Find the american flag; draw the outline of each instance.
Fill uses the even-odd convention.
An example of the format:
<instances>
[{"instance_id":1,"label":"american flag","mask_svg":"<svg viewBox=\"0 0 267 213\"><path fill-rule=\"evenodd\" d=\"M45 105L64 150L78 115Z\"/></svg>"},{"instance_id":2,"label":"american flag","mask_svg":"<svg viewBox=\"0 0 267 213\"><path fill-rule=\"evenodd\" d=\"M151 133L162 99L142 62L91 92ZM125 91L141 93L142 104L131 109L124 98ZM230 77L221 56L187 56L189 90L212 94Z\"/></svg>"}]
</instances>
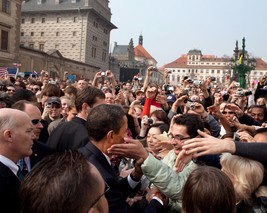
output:
<instances>
[{"instance_id":1,"label":"american flag","mask_svg":"<svg viewBox=\"0 0 267 213\"><path fill-rule=\"evenodd\" d=\"M7 67L1 67L0 65L0 78L4 78L7 71Z\"/></svg>"},{"instance_id":2,"label":"american flag","mask_svg":"<svg viewBox=\"0 0 267 213\"><path fill-rule=\"evenodd\" d=\"M11 77L12 77L16 78L18 73L18 69L16 68L1 67L0 68L0 78L4 78L7 71L9 73L7 74Z\"/></svg>"}]
</instances>

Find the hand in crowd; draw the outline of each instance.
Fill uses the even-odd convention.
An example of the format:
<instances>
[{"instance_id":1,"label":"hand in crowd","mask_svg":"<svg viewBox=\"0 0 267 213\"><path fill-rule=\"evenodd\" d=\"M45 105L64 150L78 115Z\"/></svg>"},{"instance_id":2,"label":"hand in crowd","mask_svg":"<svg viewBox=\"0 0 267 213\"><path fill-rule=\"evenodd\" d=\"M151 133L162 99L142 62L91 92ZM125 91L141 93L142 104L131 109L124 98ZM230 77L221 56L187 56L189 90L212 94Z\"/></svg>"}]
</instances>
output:
<instances>
[{"instance_id":1,"label":"hand in crowd","mask_svg":"<svg viewBox=\"0 0 267 213\"><path fill-rule=\"evenodd\" d=\"M233 111L235 112L238 117L238 118L242 117L244 113L242 109L238 106L232 103L228 103L226 106L226 108L228 108Z\"/></svg>"},{"instance_id":2,"label":"hand in crowd","mask_svg":"<svg viewBox=\"0 0 267 213\"><path fill-rule=\"evenodd\" d=\"M185 105L185 100L189 99L188 98L188 96L186 95L184 95L180 97L173 103L175 104L172 104L176 107L183 106Z\"/></svg>"},{"instance_id":3,"label":"hand in crowd","mask_svg":"<svg viewBox=\"0 0 267 213\"><path fill-rule=\"evenodd\" d=\"M155 98L155 97L157 93L157 88L155 87L148 87L145 94L146 94L146 97L151 99Z\"/></svg>"},{"instance_id":4,"label":"hand in crowd","mask_svg":"<svg viewBox=\"0 0 267 213\"><path fill-rule=\"evenodd\" d=\"M156 101L161 104L163 105L167 103L167 97L164 91L163 91L159 93L158 94L156 97Z\"/></svg>"},{"instance_id":5,"label":"hand in crowd","mask_svg":"<svg viewBox=\"0 0 267 213\"><path fill-rule=\"evenodd\" d=\"M208 112L214 116L218 117L216 118L221 118L223 116L220 110L219 105L213 105L207 108Z\"/></svg>"},{"instance_id":6,"label":"hand in crowd","mask_svg":"<svg viewBox=\"0 0 267 213\"><path fill-rule=\"evenodd\" d=\"M140 142L140 141L128 138L125 137L124 139L125 143L121 144L115 144L113 145L107 150L109 154L116 155L117 155L130 158L137 159L137 160L141 158L145 160L148 156L148 152L147 151Z\"/></svg>"},{"instance_id":7,"label":"hand in crowd","mask_svg":"<svg viewBox=\"0 0 267 213\"><path fill-rule=\"evenodd\" d=\"M176 169L176 172L182 172L186 165L192 160L193 156L193 154L186 154L186 151L184 150L182 150L178 155L176 159L175 165Z\"/></svg>"},{"instance_id":8,"label":"hand in crowd","mask_svg":"<svg viewBox=\"0 0 267 213\"><path fill-rule=\"evenodd\" d=\"M214 98L214 105L219 106L223 101L223 97L221 93L215 93Z\"/></svg>"},{"instance_id":9,"label":"hand in crowd","mask_svg":"<svg viewBox=\"0 0 267 213\"><path fill-rule=\"evenodd\" d=\"M202 138L196 138L185 141L183 145L183 149L185 150L187 155L193 155L193 158L195 158L206 155L219 154L223 152L227 152L234 153L235 151L235 146L234 142L223 140L213 137L199 130L198 131L198 132L201 137Z\"/></svg>"},{"instance_id":10,"label":"hand in crowd","mask_svg":"<svg viewBox=\"0 0 267 213\"><path fill-rule=\"evenodd\" d=\"M163 206L166 207L168 206L169 199L158 189L154 186L152 187L147 189L146 199L149 203L151 201L153 197L156 197L163 201Z\"/></svg>"},{"instance_id":11,"label":"hand in crowd","mask_svg":"<svg viewBox=\"0 0 267 213\"><path fill-rule=\"evenodd\" d=\"M255 141L253 137L249 134L249 132L242 130L238 130L237 133L239 136L241 142L254 142Z\"/></svg>"},{"instance_id":12,"label":"hand in crowd","mask_svg":"<svg viewBox=\"0 0 267 213\"><path fill-rule=\"evenodd\" d=\"M152 76L154 69L154 67L153 66L149 66L147 70L147 74L148 76Z\"/></svg>"},{"instance_id":13,"label":"hand in crowd","mask_svg":"<svg viewBox=\"0 0 267 213\"><path fill-rule=\"evenodd\" d=\"M130 107L128 113L131 117L136 118L137 118L137 116L134 108L132 107Z\"/></svg>"}]
</instances>

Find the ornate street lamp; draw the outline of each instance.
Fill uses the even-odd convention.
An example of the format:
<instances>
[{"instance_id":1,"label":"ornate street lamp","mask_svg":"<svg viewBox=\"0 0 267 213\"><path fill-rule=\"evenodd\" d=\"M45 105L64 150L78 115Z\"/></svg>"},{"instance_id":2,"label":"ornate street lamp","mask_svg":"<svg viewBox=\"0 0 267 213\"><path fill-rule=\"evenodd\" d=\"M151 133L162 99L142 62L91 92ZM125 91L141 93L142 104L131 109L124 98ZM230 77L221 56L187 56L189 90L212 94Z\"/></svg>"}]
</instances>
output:
<instances>
[{"instance_id":1,"label":"ornate street lamp","mask_svg":"<svg viewBox=\"0 0 267 213\"><path fill-rule=\"evenodd\" d=\"M246 50L245 49L245 38L243 38L242 41L242 50L239 50L238 47L238 41L236 41L236 46L234 52L234 58L232 58L231 62L231 67L233 70L233 77L232 79L239 82L240 83L240 87L245 88L247 84L246 79L247 74L249 74L251 70L254 70L256 66L256 59L254 58L249 58L249 56Z\"/></svg>"}]
</instances>

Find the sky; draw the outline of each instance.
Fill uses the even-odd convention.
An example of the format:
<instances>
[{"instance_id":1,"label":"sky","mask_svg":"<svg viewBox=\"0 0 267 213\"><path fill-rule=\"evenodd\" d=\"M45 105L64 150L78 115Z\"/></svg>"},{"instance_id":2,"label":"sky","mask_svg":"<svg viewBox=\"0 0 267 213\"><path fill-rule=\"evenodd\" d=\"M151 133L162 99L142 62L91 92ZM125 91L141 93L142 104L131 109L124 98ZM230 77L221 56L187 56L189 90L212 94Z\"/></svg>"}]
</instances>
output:
<instances>
[{"instance_id":1,"label":"sky","mask_svg":"<svg viewBox=\"0 0 267 213\"><path fill-rule=\"evenodd\" d=\"M202 0L110 0L109 6L112 13L111 22L119 28L111 31L110 46L112 51L116 41L120 45L125 45L129 44L130 39L133 38L134 46L138 45L139 34L143 34L143 46L152 56L158 63L158 67L162 66L175 60L183 54L187 54L190 49L197 49L201 50L203 55L214 55L218 57L226 56L232 56L236 41L238 40L240 50L242 45L242 38L246 37L246 49L252 56L263 58L267 63L267 1L265 0Z\"/></svg>"}]
</instances>

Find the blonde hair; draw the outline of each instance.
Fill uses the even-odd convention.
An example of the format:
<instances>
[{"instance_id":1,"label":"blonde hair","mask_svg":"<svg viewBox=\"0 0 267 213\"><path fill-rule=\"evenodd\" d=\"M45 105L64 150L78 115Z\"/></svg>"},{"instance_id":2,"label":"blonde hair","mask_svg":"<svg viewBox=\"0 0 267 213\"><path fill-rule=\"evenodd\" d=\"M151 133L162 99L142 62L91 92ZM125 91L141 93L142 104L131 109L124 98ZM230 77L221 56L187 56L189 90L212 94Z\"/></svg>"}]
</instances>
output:
<instances>
[{"instance_id":1,"label":"blonde hair","mask_svg":"<svg viewBox=\"0 0 267 213\"><path fill-rule=\"evenodd\" d=\"M260 162L252 160L238 156L229 154L230 153L226 153L221 156L220 162L225 173L229 176L233 183L235 189L236 197L237 201L243 201L247 203L250 201L252 193L254 193L262 182L264 175L264 167Z\"/></svg>"}]
</instances>

